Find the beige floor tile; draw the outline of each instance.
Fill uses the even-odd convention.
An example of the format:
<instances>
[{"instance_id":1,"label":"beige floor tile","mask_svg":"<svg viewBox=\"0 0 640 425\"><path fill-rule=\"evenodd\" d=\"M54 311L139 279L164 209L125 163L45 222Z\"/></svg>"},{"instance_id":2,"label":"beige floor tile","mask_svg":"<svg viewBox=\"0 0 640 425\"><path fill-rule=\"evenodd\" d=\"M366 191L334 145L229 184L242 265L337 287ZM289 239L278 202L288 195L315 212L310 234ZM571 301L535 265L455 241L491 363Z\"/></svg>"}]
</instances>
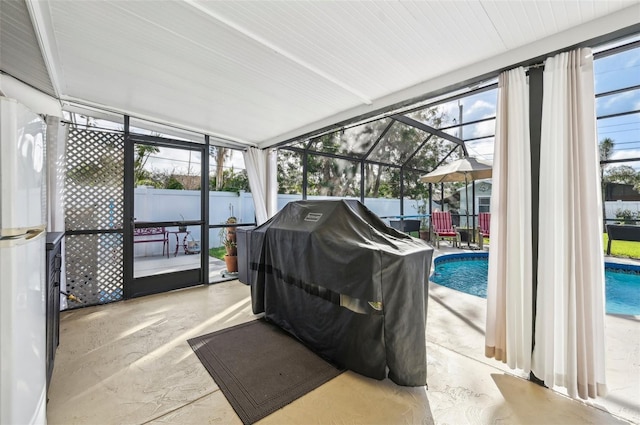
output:
<instances>
[{"instance_id":1,"label":"beige floor tile","mask_svg":"<svg viewBox=\"0 0 640 425\"><path fill-rule=\"evenodd\" d=\"M235 281L212 286L196 288L63 313L61 320L61 339L49 392L48 420L50 424L85 423L143 423L212 392L217 387L188 344L187 339L253 319L250 309L249 288Z\"/></svg>"},{"instance_id":2,"label":"beige floor tile","mask_svg":"<svg viewBox=\"0 0 640 425\"><path fill-rule=\"evenodd\" d=\"M242 425L242 422L236 414L220 390L215 391L200 398L191 403L150 421L146 424L163 425L210 425L214 424L235 425Z\"/></svg>"},{"instance_id":3,"label":"beige floor tile","mask_svg":"<svg viewBox=\"0 0 640 425\"><path fill-rule=\"evenodd\" d=\"M496 423L515 424L617 424L624 423L606 412L570 399L531 382L442 347L428 345L429 384L428 397L434 418L438 424L492 424Z\"/></svg>"},{"instance_id":4,"label":"beige floor tile","mask_svg":"<svg viewBox=\"0 0 640 425\"><path fill-rule=\"evenodd\" d=\"M240 420L186 342L190 338L254 319L251 310L249 288L236 280L100 306L64 312L61 319L61 339L49 392L48 424L241 424ZM351 372L346 372L259 422L263 424L537 424L545 423L588 424L620 423L605 410L635 422L639 419L637 396L640 376L630 379L627 373L638 371L638 321L608 317L608 343L617 351L610 357L613 395L588 404L575 401L515 376L502 363L483 357L485 300L431 284L427 327L428 379L429 389L400 387L388 380L376 381Z\"/></svg>"}]
</instances>

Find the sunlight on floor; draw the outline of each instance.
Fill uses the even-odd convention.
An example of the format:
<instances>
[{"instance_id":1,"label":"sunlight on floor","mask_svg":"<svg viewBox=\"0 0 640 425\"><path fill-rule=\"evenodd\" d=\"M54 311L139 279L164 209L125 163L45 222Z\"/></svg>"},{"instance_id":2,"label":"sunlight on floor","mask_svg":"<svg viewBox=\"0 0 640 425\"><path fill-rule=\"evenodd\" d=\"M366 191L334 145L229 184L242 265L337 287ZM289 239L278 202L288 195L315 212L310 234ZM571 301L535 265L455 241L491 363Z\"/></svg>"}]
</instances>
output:
<instances>
[{"instance_id":1,"label":"sunlight on floor","mask_svg":"<svg viewBox=\"0 0 640 425\"><path fill-rule=\"evenodd\" d=\"M242 423L190 348L187 339L253 320L249 287L235 280L213 285L203 286L106 305L63 312L61 319L61 339L49 392L48 424L75 424L160 423L165 424ZM454 423L458 424L531 423L620 424L620 418L640 423L640 408L637 402L640 389L639 356L640 322L607 315L610 396L587 403L575 401L523 379L500 363L483 357L485 300L431 284L427 329L428 391L423 387L400 387L388 380L378 381L350 372L346 372L262 420L260 424L307 423Z\"/></svg>"}]
</instances>

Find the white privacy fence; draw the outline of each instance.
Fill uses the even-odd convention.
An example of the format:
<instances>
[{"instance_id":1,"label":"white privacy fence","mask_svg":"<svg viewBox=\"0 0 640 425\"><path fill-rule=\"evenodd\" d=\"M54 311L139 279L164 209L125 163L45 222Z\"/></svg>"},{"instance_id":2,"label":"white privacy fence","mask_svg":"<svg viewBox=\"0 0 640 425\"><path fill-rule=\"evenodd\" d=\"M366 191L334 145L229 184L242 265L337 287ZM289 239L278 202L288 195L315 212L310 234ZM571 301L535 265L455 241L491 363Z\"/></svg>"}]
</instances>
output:
<instances>
[{"instance_id":1,"label":"white privacy fence","mask_svg":"<svg viewBox=\"0 0 640 425\"><path fill-rule=\"evenodd\" d=\"M200 191L158 189L143 187L137 187L134 193L134 220L143 222L166 221L198 220L200 216ZM229 216L237 217L239 223L255 223L255 211L251 193L242 192L209 192L209 224L224 224ZM380 217L400 215L400 201L396 199L365 198L365 205ZM162 243L142 243L135 245L135 256L153 256L162 254ZM221 229L211 229L209 235L209 248L221 246ZM418 215L418 201L405 199L405 215ZM282 209L288 202L302 199L301 195L282 195L278 196L278 209ZM190 233L188 238L201 241L200 226L193 226L188 228ZM172 235L169 242L171 252L175 247L175 239ZM308 199L336 199L331 197L309 196ZM185 235L180 233L180 243ZM360 198L344 198L358 200ZM170 228L169 230L177 230L177 228Z\"/></svg>"},{"instance_id":2,"label":"white privacy fence","mask_svg":"<svg viewBox=\"0 0 640 425\"><path fill-rule=\"evenodd\" d=\"M619 212L628 211L636 215L636 218L640 213L640 202L636 201L605 201L605 219L616 219Z\"/></svg>"},{"instance_id":3,"label":"white privacy fence","mask_svg":"<svg viewBox=\"0 0 640 425\"><path fill-rule=\"evenodd\" d=\"M140 187L135 189L135 201L134 216L137 221L167 221L198 220L200 216L200 191L157 189ZM255 223L255 212L251 193L243 192L209 192L209 224L224 224L229 216L237 217L239 223ZM400 201L396 199L370 198L365 198L365 205L376 214L381 217L400 215ZM606 219L615 219L618 211L623 210L628 210L636 214L640 213L640 202L620 201L607 201L605 205ZM135 245L135 256L141 256L162 255L162 244L150 243L144 243ZM418 203L423 201L405 199L404 215L418 215ZM210 247L216 247L221 246L221 230L211 228L209 236ZM280 195L278 197L278 209L283 208L288 202L302 199L301 195ZM188 238L200 241L201 237L199 226L191 226ZM309 196L308 199L336 199L331 197ZM170 238L171 252L175 247L175 237ZM181 243L183 235L179 235ZM461 215L461 221L466 218ZM178 230L173 228L167 230Z\"/></svg>"},{"instance_id":4,"label":"white privacy fence","mask_svg":"<svg viewBox=\"0 0 640 425\"><path fill-rule=\"evenodd\" d=\"M200 220L200 191L160 189L137 187L134 193L134 213L135 221L149 222L158 221L165 221ZM209 224L224 224L230 216L236 217L239 223L253 223L255 214L251 193L241 192L209 192ZM154 256L162 254L162 244L156 243L135 244L134 256ZM220 229L210 229L209 238L210 247L221 247ZM201 241L201 231L200 226L192 226L187 229L191 233L187 236L188 240ZM170 234L169 243L169 248L172 253L175 248L175 237ZM180 244L185 234L178 234ZM174 231L178 228L167 228L167 230Z\"/></svg>"}]
</instances>

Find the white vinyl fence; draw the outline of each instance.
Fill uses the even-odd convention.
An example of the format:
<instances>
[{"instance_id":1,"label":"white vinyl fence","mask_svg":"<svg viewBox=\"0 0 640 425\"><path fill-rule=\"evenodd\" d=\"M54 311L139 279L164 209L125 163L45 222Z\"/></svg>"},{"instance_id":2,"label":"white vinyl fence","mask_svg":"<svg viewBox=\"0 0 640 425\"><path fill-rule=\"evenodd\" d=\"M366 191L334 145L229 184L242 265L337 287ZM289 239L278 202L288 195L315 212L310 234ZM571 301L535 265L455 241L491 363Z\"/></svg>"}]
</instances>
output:
<instances>
[{"instance_id":1,"label":"white vinyl fence","mask_svg":"<svg viewBox=\"0 0 640 425\"><path fill-rule=\"evenodd\" d=\"M200 215L200 191L157 189L140 187L135 189L135 204L134 215L137 221L166 221L197 220ZM255 219L255 211L251 193L242 192L209 192L209 223L214 224L224 224L229 216L237 217L239 223L253 223ZM365 205L376 214L381 217L400 215L400 201L396 199L366 198ZM606 218L615 220L618 210L628 210L640 215L640 202L620 201L607 201L605 204ZM136 256L162 255L162 244L150 243L136 244L135 251ZM410 199L405 199L404 215L418 215L418 201ZM211 229L209 236L210 247L217 247L221 245L221 232L217 229ZM282 208L290 201L301 200L301 195L278 195L278 209ZM195 226L188 229L191 233L188 238L201 241L200 228ZM309 199L333 199L330 197L310 196Z\"/></svg>"},{"instance_id":2,"label":"white vinyl fence","mask_svg":"<svg viewBox=\"0 0 640 425\"><path fill-rule=\"evenodd\" d=\"M636 218L640 213L640 202L636 201L605 201L605 219L615 219L619 211L623 211L627 210L636 215Z\"/></svg>"},{"instance_id":3,"label":"white vinyl fence","mask_svg":"<svg viewBox=\"0 0 640 425\"><path fill-rule=\"evenodd\" d=\"M148 222L153 221L168 221L197 220L200 216L200 191L158 189L143 187L137 187L134 194L134 216L136 221ZM237 217L239 223L255 223L255 211L251 193L242 192L209 192L209 224L224 224L229 216ZM396 199L366 198L365 205L376 214L381 217L400 215L400 201ZM153 256L162 254L162 244L156 243L143 243L135 245L135 256ZM221 246L221 231L217 229L210 229L209 242L210 248ZM418 201L405 199L405 215L418 215ZM288 202L302 199L301 195L278 195L278 209L283 208ZM195 226L188 228L190 232L189 239L201 241L200 227ZM333 199L330 197L311 196L307 199ZM175 241L170 238L171 250L175 245ZM168 230L178 230L172 227Z\"/></svg>"}]
</instances>

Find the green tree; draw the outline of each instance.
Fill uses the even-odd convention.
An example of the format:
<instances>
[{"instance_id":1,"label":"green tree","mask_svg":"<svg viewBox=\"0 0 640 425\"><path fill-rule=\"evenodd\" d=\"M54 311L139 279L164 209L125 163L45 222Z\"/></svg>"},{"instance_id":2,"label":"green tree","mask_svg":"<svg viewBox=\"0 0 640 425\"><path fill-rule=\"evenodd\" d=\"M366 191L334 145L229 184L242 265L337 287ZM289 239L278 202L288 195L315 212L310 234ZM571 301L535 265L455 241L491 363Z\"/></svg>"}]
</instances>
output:
<instances>
[{"instance_id":1,"label":"green tree","mask_svg":"<svg viewBox=\"0 0 640 425\"><path fill-rule=\"evenodd\" d=\"M171 175L166 182L164 188L167 189L179 190L183 190L184 188L183 184L179 181L172 175Z\"/></svg>"},{"instance_id":2,"label":"green tree","mask_svg":"<svg viewBox=\"0 0 640 425\"><path fill-rule=\"evenodd\" d=\"M366 197L379 197L398 198L400 194L400 168L381 165L382 162L405 167L405 196L417 198L426 194L427 186L418 180L419 176L433 169L456 145L434 136L425 143L428 134L411 126L395 121L380 141L376 144L380 136L392 121L391 117L316 137L311 141L307 157L307 190L309 195L346 196L360 196L360 158L372 150L366 158L374 162L365 162L364 183ZM278 158L278 173L279 193L302 193L302 154L280 148ZM435 107L411 113L411 118L436 128L440 128L448 116L439 108ZM341 158L334 158L316 154L313 152L332 153L347 157L354 157L353 161ZM454 152L450 158L455 159L460 155ZM300 142L297 146L304 147L308 142ZM409 173L415 174L409 177Z\"/></svg>"},{"instance_id":3,"label":"green tree","mask_svg":"<svg viewBox=\"0 0 640 425\"><path fill-rule=\"evenodd\" d=\"M371 153L384 161L404 166L404 197L416 199L427 195L428 185L419 181L420 176L435 168L439 161L455 147L453 143L435 136L430 137L426 144L420 148L429 135L422 131L410 126L400 123L394 123L382 142L384 144ZM379 179L380 175L373 173L367 177L367 197L379 197L400 198L400 169L395 167L373 167L383 173L383 180L379 185L372 179ZM440 128L448 116L438 108L429 108L411 113L411 118L424 123L435 128ZM450 158L455 159L461 155L455 152ZM384 187L384 192L380 189Z\"/></svg>"},{"instance_id":4,"label":"green tree","mask_svg":"<svg viewBox=\"0 0 640 425\"><path fill-rule=\"evenodd\" d=\"M278 149L278 159L277 163L278 169L277 175L278 183L278 193L283 194L302 194L302 156L300 153L285 149Z\"/></svg>"},{"instance_id":5,"label":"green tree","mask_svg":"<svg viewBox=\"0 0 640 425\"><path fill-rule=\"evenodd\" d=\"M134 149L134 176L136 185L145 184L151 180L151 172L145 169L146 164L148 159L152 154L156 154L160 152L159 148L151 145L137 144Z\"/></svg>"},{"instance_id":6,"label":"green tree","mask_svg":"<svg viewBox=\"0 0 640 425\"><path fill-rule=\"evenodd\" d=\"M219 191L223 190L225 173L224 175L224 163L231 158L232 150L227 148L216 146L211 146L209 151L209 155L214 158L216 166L215 178L211 180L215 181L215 186L212 187L213 190Z\"/></svg>"},{"instance_id":7,"label":"green tree","mask_svg":"<svg viewBox=\"0 0 640 425\"><path fill-rule=\"evenodd\" d=\"M599 146L600 162L607 161L611 158L614 150L615 142L610 138L605 138L600 141ZM605 166L607 165L602 165Z\"/></svg>"},{"instance_id":8,"label":"green tree","mask_svg":"<svg viewBox=\"0 0 640 425\"><path fill-rule=\"evenodd\" d=\"M311 154L307 156L307 167L308 195L336 196L339 197L350 196L359 196L360 191L359 182L359 163L351 161L319 155ZM330 143L336 144L335 137Z\"/></svg>"},{"instance_id":9,"label":"green tree","mask_svg":"<svg viewBox=\"0 0 640 425\"><path fill-rule=\"evenodd\" d=\"M236 172L232 169L228 170L224 170L223 177L223 181L224 183L220 189L221 191L236 192L243 190L249 192L250 192L248 177L246 170L241 170ZM218 190L217 187L218 186L216 181L217 177L214 176L210 178L210 190Z\"/></svg>"},{"instance_id":10,"label":"green tree","mask_svg":"<svg viewBox=\"0 0 640 425\"><path fill-rule=\"evenodd\" d=\"M640 175L633 167L624 165L622 166L615 166L608 168L609 164L603 164L601 163L610 160L614 151L615 141L609 138L605 138L599 142L599 149L601 165L601 178L603 186L603 202L606 198L605 197L604 188L606 187L606 183L613 183L633 185L635 190L640 190Z\"/></svg>"},{"instance_id":11,"label":"green tree","mask_svg":"<svg viewBox=\"0 0 640 425\"><path fill-rule=\"evenodd\" d=\"M606 210L605 206L606 196L606 191L607 183L605 179L605 169L609 164L602 163L609 160L613 154L615 143L611 138L605 138L600 141L599 146L599 150L601 178L602 203L603 223L603 228L606 232Z\"/></svg>"},{"instance_id":12,"label":"green tree","mask_svg":"<svg viewBox=\"0 0 640 425\"><path fill-rule=\"evenodd\" d=\"M622 166L618 166L612 167L605 171L605 181L614 183L623 184L629 184L634 186L634 189L638 185L639 181L639 174L633 167L624 165Z\"/></svg>"}]
</instances>

